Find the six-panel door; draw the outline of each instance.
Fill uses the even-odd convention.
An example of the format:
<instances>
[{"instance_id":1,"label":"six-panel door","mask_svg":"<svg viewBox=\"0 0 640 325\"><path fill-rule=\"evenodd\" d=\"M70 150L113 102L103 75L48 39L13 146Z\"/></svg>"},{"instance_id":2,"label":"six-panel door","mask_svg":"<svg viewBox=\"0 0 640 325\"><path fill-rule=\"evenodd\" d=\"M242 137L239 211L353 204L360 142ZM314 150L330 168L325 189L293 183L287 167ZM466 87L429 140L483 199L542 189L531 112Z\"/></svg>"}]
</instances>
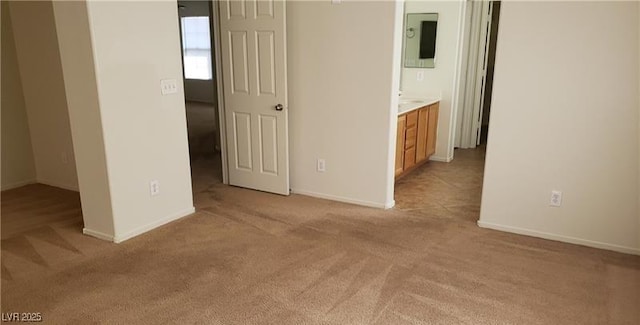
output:
<instances>
[{"instance_id":1,"label":"six-panel door","mask_svg":"<svg viewBox=\"0 0 640 325\"><path fill-rule=\"evenodd\" d=\"M219 1L222 68L226 125L227 154L229 175L229 183L233 185L288 195L289 191L287 91L286 74L285 1L227 1ZM281 103L283 110L275 109Z\"/></svg>"}]
</instances>

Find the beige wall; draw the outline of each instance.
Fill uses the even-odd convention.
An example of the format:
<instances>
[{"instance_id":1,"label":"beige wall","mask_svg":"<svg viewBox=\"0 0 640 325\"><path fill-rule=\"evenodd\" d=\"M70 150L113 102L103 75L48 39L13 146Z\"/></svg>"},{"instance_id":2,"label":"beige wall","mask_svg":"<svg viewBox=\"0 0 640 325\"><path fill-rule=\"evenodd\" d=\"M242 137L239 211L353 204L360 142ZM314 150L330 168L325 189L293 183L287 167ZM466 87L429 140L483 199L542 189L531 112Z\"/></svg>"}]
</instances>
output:
<instances>
[{"instance_id":1,"label":"beige wall","mask_svg":"<svg viewBox=\"0 0 640 325\"><path fill-rule=\"evenodd\" d=\"M640 91L639 86L639 11L637 2L597 3L583 2L567 3L503 2L501 12L492 107L480 222L480 226L621 251L640 254L640 241L638 200ZM549 206L550 190L563 190L563 207L555 208Z\"/></svg>"},{"instance_id":2,"label":"beige wall","mask_svg":"<svg viewBox=\"0 0 640 325\"><path fill-rule=\"evenodd\" d=\"M119 2L97 1L87 3L91 30L100 110L101 115L114 220L115 241L120 241L192 212L193 206L181 64L177 8L175 2L166 1L150 2ZM176 79L179 92L165 96L160 95L160 79ZM153 180L159 180L161 193L150 197L149 182ZM145 20L141 25L141 16Z\"/></svg>"},{"instance_id":3,"label":"beige wall","mask_svg":"<svg viewBox=\"0 0 640 325\"><path fill-rule=\"evenodd\" d=\"M389 1L383 2L350 1L334 6L330 1L314 2L291 1L287 3L287 15L288 71L291 183L292 190L298 193L373 206L383 207L393 205L392 191L393 179L387 172L393 167L389 158L390 132L395 133L395 123L389 123L397 110L397 69L394 55L396 12L396 3ZM316 172L316 161L319 157L326 160L326 173Z\"/></svg>"},{"instance_id":4,"label":"beige wall","mask_svg":"<svg viewBox=\"0 0 640 325\"><path fill-rule=\"evenodd\" d=\"M38 182L69 189L77 190L78 186L72 141L61 66L52 5L51 1L12 1L9 5L11 13L19 67L30 130Z\"/></svg>"},{"instance_id":5,"label":"beige wall","mask_svg":"<svg viewBox=\"0 0 640 325\"><path fill-rule=\"evenodd\" d=\"M102 122L98 96L89 20L85 1L55 1L54 10L64 77L77 166L78 178L84 223L84 232L105 239L111 240L115 237L112 204L108 174Z\"/></svg>"},{"instance_id":6,"label":"beige wall","mask_svg":"<svg viewBox=\"0 0 640 325\"><path fill-rule=\"evenodd\" d=\"M401 86L403 97L432 97L436 96L441 98L438 126L438 136L435 153L430 159L442 161L450 161L453 157L454 114L452 105L454 93L454 81L456 73L456 61L458 57L458 39L462 1L405 1L405 18L407 13L438 13L438 21L436 45L436 56L435 67L430 69L412 68L403 68ZM424 80L418 82L417 75L421 71L424 75Z\"/></svg>"},{"instance_id":7,"label":"beige wall","mask_svg":"<svg viewBox=\"0 0 640 325\"><path fill-rule=\"evenodd\" d=\"M71 115L73 134L76 139L83 210L90 208L92 225L88 225L86 218L84 233L117 242L122 241L193 212L193 207L181 67L177 9L175 3L165 1L153 2L93 2L58 2L55 6ZM160 79L176 79L178 90L177 94L161 95ZM150 183L153 179L159 181L160 193L156 196L150 196ZM139 23L144 16L144 24Z\"/></svg>"},{"instance_id":8,"label":"beige wall","mask_svg":"<svg viewBox=\"0 0 640 325\"><path fill-rule=\"evenodd\" d=\"M2 41L1 52L1 88L0 92L1 104L1 190L17 187L35 182L36 177L32 147L21 81L18 69L16 52L11 21L8 8L8 2L4 1L1 4L1 37Z\"/></svg>"}]
</instances>

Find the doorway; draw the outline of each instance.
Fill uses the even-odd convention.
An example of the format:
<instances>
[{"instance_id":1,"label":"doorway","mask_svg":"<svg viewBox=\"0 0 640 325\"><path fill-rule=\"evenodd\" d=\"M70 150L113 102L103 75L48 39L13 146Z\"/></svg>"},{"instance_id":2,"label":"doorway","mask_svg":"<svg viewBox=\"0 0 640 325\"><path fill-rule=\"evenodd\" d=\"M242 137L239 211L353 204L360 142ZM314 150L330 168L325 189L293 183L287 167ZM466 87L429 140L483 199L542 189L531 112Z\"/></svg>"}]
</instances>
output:
<instances>
[{"instance_id":1,"label":"doorway","mask_svg":"<svg viewBox=\"0 0 640 325\"><path fill-rule=\"evenodd\" d=\"M486 141L490 110L497 35L500 7L500 2L468 2L463 5L460 15L459 39L458 54L461 58L455 73L459 76L457 89L452 98L458 98L457 121L451 125L456 127L455 140L455 159L448 163L432 161L417 168L413 171L397 180L395 184L396 209L413 212L417 215L447 219L475 225L479 217L484 170ZM464 146L460 144L462 139L462 126L466 127L464 134L467 138Z\"/></svg>"},{"instance_id":2,"label":"doorway","mask_svg":"<svg viewBox=\"0 0 640 325\"><path fill-rule=\"evenodd\" d=\"M209 1L180 0L178 4L178 11L183 72L185 102L190 161L192 169L192 180L194 195L197 202L197 193L204 190L214 184L223 184L221 146L219 120L217 78L215 61L213 4Z\"/></svg>"},{"instance_id":3,"label":"doorway","mask_svg":"<svg viewBox=\"0 0 640 325\"><path fill-rule=\"evenodd\" d=\"M469 2L465 4L464 26L460 34L463 39L461 52L462 60L460 65L459 104L457 118L455 126L455 133L454 148L471 149L486 143L488 133L489 117L490 113L496 49L500 9L500 1L483 2Z\"/></svg>"},{"instance_id":4,"label":"doorway","mask_svg":"<svg viewBox=\"0 0 640 325\"><path fill-rule=\"evenodd\" d=\"M483 101L480 128L480 134L478 137L478 145L486 144L488 136L489 119L491 108L493 86L493 82L495 66L496 51L499 19L501 5L500 1L492 1L491 20L489 26L489 35L487 43L487 53L486 76L484 85L485 89L482 101Z\"/></svg>"}]
</instances>

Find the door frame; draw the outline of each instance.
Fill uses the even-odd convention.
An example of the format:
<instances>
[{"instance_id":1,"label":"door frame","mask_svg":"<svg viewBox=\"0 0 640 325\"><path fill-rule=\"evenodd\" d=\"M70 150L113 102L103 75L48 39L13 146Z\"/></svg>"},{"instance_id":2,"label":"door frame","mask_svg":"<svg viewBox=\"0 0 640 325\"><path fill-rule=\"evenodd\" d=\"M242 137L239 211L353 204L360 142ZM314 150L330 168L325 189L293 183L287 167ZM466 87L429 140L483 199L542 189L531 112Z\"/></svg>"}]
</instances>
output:
<instances>
[{"instance_id":1,"label":"door frame","mask_svg":"<svg viewBox=\"0 0 640 325\"><path fill-rule=\"evenodd\" d=\"M228 185L229 183L228 163L227 158L226 123L226 116L225 114L223 80L222 76L223 70L221 54L220 18L219 13L219 1L210 0L210 5L212 17L212 28L213 44L215 60L217 104L218 118L218 125L220 133L220 149L222 169L222 183Z\"/></svg>"},{"instance_id":2,"label":"door frame","mask_svg":"<svg viewBox=\"0 0 640 325\"><path fill-rule=\"evenodd\" d=\"M482 2L480 13L482 16L479 27L480 29L480 37L478 47L478 55L476 65L476 79L473 106L473 112L471 124L470 143L473 149L479 144L481 129L481 123L484 106L484 99L486 87L486 83L490 45L492 19L493 1Z\"/></svg>"},{"instance_id":3,"label":"door frame","mask_svg":"<svg viewBox=\"0 0 640 325\"><path fill-rule=\"evenodd\" d=\"M493 4L488 1L470 1L463 4L465 12L461 23L464 27L460 28L459 37L462 41L463 46L459 70L460 75L457 86L458 92L456 113L454 146L460 148L475 148L480 135L478 130L481 126L482 108L484 93L484 84L486 84L486 67L488 52L490 32L482 27L491 26Z\"/></svg>"}]
</instances>

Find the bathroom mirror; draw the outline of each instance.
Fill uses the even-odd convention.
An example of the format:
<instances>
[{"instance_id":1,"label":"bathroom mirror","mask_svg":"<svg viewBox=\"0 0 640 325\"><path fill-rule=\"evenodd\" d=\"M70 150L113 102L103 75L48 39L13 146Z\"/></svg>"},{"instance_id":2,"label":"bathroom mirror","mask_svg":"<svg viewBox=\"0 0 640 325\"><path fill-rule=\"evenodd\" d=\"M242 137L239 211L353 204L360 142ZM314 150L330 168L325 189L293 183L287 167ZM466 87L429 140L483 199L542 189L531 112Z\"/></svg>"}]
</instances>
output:
<instances>
[{"instance_id":1,"label":"bathroom mirror","mask_svg":"<svg viewBox=\"0 0 640 325\"><path fill-rule=\"evenodd\" d=\"M410 13L406 15L404 35L405 44L404 53L404 67L409 68L435 68L437 26L438 18L438 13Z\"/></svg>"}]
</instances>

